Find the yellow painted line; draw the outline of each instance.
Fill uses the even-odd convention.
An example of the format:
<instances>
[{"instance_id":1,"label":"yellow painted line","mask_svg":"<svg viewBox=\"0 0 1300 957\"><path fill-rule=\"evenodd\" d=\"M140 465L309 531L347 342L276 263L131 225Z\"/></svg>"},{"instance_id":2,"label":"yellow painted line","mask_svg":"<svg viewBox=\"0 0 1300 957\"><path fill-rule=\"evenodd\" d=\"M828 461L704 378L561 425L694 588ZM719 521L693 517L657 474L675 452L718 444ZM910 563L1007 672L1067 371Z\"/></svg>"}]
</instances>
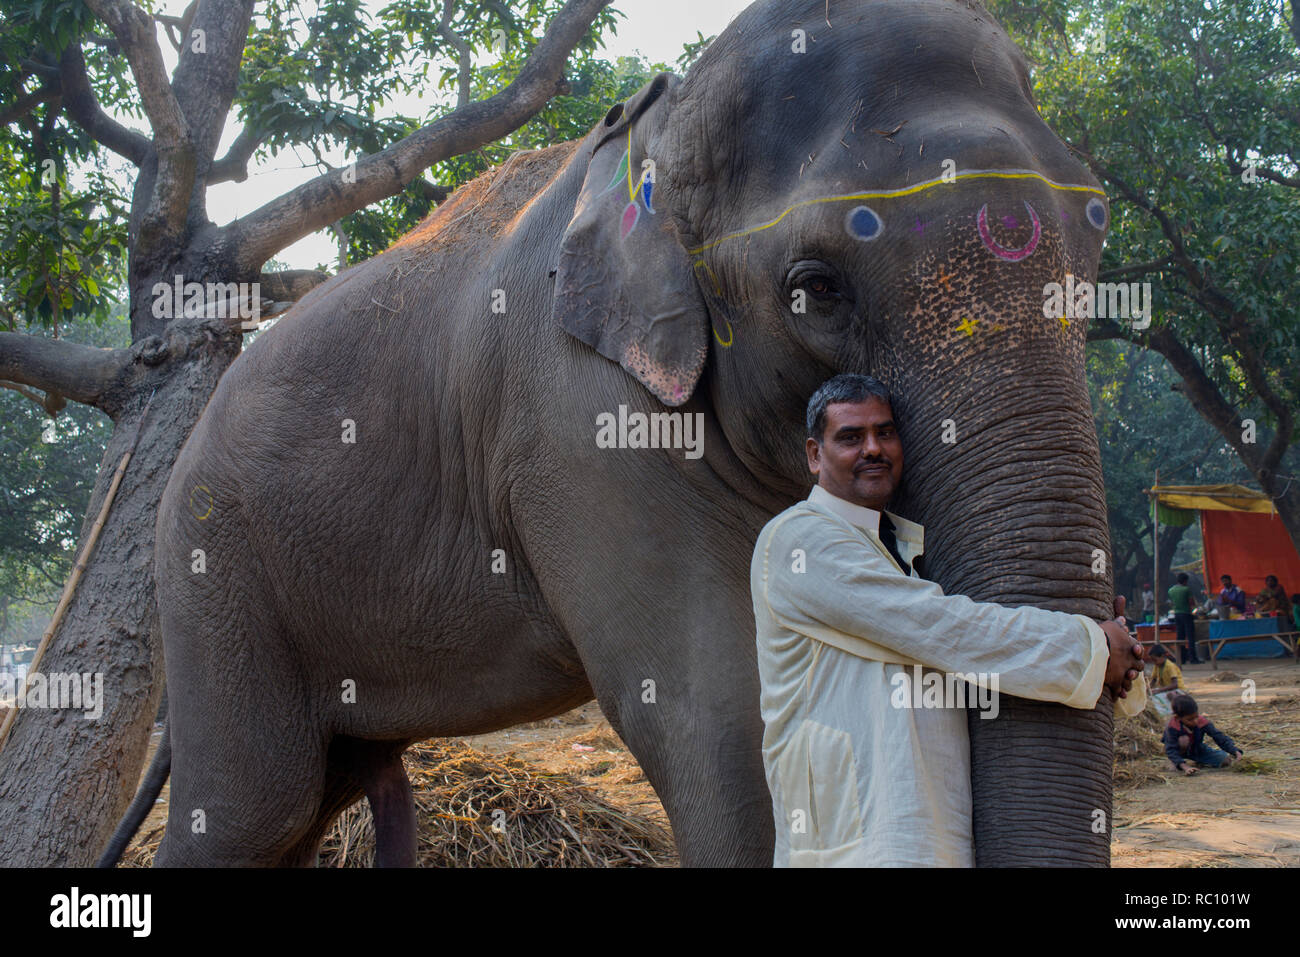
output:
<instances>
[{"instance_id":1,"label":"yellow painted line","mask_svg":"<svg viewBox=\"0 0 1300 957\"><path fill-rule=\"evenodd\" d=\"M1093 193L1104 198L1106 194L1100 189L1086 185L1062 183L1050 179L1035 171L1027 170L969 170L955 172L953 179L945 180L943 176L911 186L888 190L839 195L803 201L790 206L770 222L726 235L718 239L690 250L690 255L698 254L730 240L753 234L777 225L790 213L800 208L829 203L860 200L895 198L916 194L940 185L955 185L956 181L964 179L1036 179L1055 189L1065 191Z\"/></svg>"},{"instance_id":2,"label":"yellow painted line","mask_svg":"<svg viewBox=\"0 0 1300 957\"><path fill-rule=\"evenodd\" d=\"M631 151L632 145L632 124L629 124L628 129L627 164L627 178L629 194L629 202L635 202L635 192L632 180L632 173L631 169L632 157Z\"/></svg>"}]
</instances>

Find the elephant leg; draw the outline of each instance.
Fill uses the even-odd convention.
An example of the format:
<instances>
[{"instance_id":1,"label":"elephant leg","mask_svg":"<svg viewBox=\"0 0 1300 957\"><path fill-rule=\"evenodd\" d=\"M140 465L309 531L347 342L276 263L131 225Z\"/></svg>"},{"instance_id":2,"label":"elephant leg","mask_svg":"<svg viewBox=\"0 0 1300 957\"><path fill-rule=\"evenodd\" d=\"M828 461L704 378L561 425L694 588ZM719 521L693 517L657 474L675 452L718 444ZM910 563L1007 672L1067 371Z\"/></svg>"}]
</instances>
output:
<instances>
[{"instance_id":1,"label":"elephant leg","mask_svg":"<svg viewBox=\"0 0 1300 957\"><path fill-rule=\"evenodd\" d=\"M679 698L672 682L658 681L654 702L646 701L641 678L632 681L616 678L608 683L631 691L598 693L601 708L638 761L660 799L669 818L682 865L693 867L728 866L771 867L773 858L773 810L765 778L761 750L762 727L755 688L753 702L746 707L726 703L737 695L735 687L711 686L692 675L690 694Z\"/></svg>"},{"instance_id":2,"label":"elephant leg","mask_svg":"<svg viewBox=\"0 0 1300 957\"><path fill-rule=\"evenodd\" d=\"M358 742L353 751L354 773L360 778L372 813L376 838L375 865L380 868L415 867L417 862L417 826L414 799L402 759L407 742Z\"/></svg>"},{"instance_id":3,"label":"elephant leg","mask_svg":"<svg viewBox=\"0 0 1300 957\"><path fill-rule=\"evenodd\" d=\"M340 814L355 803L364 793L362 787L352 775L341 771L331 764L327 769L322 799L317 815L306 833L280 860L279 866L308 868L317 867L320 845Z\"/></svg>"},{"instance_id":4,"label":"elephant leg","mask_svg":"<svg viewBox=\"0 0 1300 957\"><path fill-rule=\"evenodd\" d=\"M242 742L236 737L210 741L204 746L190 738L182 738L180 748L174 747L168 824L154 866L177 867L278 866L289 852L301 844L321 808L325 775L325 748L307 745L314 733L305 722L293 723L281 718L274 738L251 736Z\"/></svg>"},{"instance_id":5,"label":"elephant leg","mask_svg":"<svg viewBox=\"0 0 1300 957\"><path fill-rule=\"evenodd\" d=\"M305 835L281 860L281 865L288 867L315 867L318 860L320 844L341 813L365 794L370 804L376 834L376 865L381 867L414 866L416 861L416 825L413 798L401 760L407 742L374 742L338 735L330 745L323 796L315 819Z\"/></svg>"},{"instance_id":6,"label":"elephant leg","mask_svg":"<svg viewBox=\"0 0 1300 957\"><path fill-rule=\"evenodd\" d=\"M327 763L327 741L314 714L303 703L310 700L296 662L287 654L271 622L258 617L256 603L244 602L221 634L187 634L187 630L202 627L197 616L173 615L163 621L164 633L172 629L168 645L169 731L172 746L171 789L168 824L156 858L158 866L275 866L307 835L321 808Z\"/></svg>"}]
</instances>

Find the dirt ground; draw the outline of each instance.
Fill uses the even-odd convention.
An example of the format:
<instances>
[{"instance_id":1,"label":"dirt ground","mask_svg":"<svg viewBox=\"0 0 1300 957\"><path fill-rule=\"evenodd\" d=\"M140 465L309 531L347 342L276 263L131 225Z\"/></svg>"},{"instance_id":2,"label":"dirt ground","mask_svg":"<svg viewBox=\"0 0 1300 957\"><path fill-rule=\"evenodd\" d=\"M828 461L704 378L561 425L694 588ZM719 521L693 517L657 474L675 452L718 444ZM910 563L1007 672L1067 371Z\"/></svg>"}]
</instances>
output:
<instances>
[{"instance_id":1,"label":"dirt ground","mask_svg":"<svg viewBox=\"0 0 1300 957\"><path fill-rule=\"evenodd\" d=\"M1140 737L1142 754L1119 762L1114 808L1113 864L1118 867L1196 866L1243 867L1300 866L1300 669L1291 659L1224 661L1216 674L1208 665L1186 667L1184 680L1203 711L1244 749L1254 771L1207 770L1190 777L1168 771L1155 732ZM668 826L666 815L644 774L593 701L564 715L462 740L485 752L514 756L544 772L567 774L614 804ZM167 789L140 834L165 824ZM1255 703L1241 702L1244 679L1255 682Z\"/></svg>"},{"instance_id":2,"label":"dirt ground","mask_svg":"<svg viewBox=\"0 0 1300 957\"><path fill-rule=\"evenodd\" d=\"M1116 780L1112 858L1115 867L1300 867L1300 669L1292 659L1222 661L1218 673L1206 665L1184 667L1186 689L1196 700L1201 711L1244 750L1247 759L1237 768L1202 770L1190 777L1169 770L1160 750L1130 762L1136 772L1130 780ZM1254 681L1254 703L1242 702L1244 681Z\"/></svg>"}]
</instances>

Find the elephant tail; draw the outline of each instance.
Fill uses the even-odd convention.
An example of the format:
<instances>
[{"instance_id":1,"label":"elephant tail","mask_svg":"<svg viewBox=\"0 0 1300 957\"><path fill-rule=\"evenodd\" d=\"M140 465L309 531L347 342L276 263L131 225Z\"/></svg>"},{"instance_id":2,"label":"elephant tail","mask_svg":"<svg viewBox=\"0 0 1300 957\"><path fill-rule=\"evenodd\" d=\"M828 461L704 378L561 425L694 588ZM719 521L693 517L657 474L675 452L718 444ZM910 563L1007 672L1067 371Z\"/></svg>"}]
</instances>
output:
<instances>
[{"instance_id":1,"label":"elephant tail","mask_svg":"<svg viewBox=\"0 0 1300 957\"><path fill-rule=\"evenodd\" d=\"M161 739L150 767L134 798L97 863L98 868L114 868L139 828L152 809L169 775L171 767L171 750L169 726L164 726Z\"/></svg>"}]
</instances>

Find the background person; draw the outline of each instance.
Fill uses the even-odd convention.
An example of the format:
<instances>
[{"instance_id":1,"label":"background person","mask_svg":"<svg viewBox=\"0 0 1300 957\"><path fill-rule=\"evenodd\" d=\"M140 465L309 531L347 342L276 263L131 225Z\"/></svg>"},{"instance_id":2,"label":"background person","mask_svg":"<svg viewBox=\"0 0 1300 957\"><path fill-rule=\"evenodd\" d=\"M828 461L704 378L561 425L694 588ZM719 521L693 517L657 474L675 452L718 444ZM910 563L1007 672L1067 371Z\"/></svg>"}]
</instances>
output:
<instances>
[{"instance_id":1,"label":"background person","mask_svg":"<svg viewBox=\"0 0 1300 957\"><path fill-rule=\"evenodd\" d=\"M1199 714L1196 701L1189 695L1183 694L1173 700L1173 716L1164 731L1162 738L1171 769L1180 771L1188 775L1194 774L1196 769L1190 766L1193 762L1205 767L1217 768L1230 765L1235 758L1240 758L1244 753L1229 736L1217 730L1207 717ZM1203 741L1207 734L1224 750L1220 750Z\"/></svg>"},{"instance_id":2,"label":"background person","mask_svg":"<svg viewBox=\"0 0 1300 957\"><path fill-rule=\"evenodd\" d=\"M1184 572L1177 575L1177 584L1168 591L1175 620L1176 636L1179 642L1180 656L1183 663L1200 664L1196 650L1194 616L1192 610L1192 594L1188 586L1189 578L1188 574Z\"/></svg>"},{"instance_id":3,"label":"background person","mask_svg":"<svg viewBox=\"0 0 1300 957\"><path fill-rule=\"evenodd\" d=\"M1181 670L1168 656L1167 649L1158 643L1149 650L1149 657L1153 664L1153 670L1150 679L1150 699L1158 712L1163 715L1172 715L1172 698L1186 689Z\"/></svg>"},{"instance_id":4,"label":"background person","mask_svg":"<svg viewBox=\"0 0 1300 957\"><path fill-rule=\"evenodd\" d=\"M1222 588L1219 594L1220 605L1227 609L1235 610L1237 614L1244 615L1246 606L1246 596L1243 590L1232 582L1231 576L1225 574L1220 576ZM1232 617L1230 612L1223 617Z\"/></svg>"},{"instance_id":5,"label":"background person","mask_svg":"<svg viewBox=\"0 0 1300 957\"><path fill-rule=\"evenodd\" d=\"M1262 616L1275 614L1289 619L1291 612L1291 603L1275 575L1268 575L1265 579L1265 586L1257 596L1255 604L1257 614Z\"/></svg>"}]
</instances>

